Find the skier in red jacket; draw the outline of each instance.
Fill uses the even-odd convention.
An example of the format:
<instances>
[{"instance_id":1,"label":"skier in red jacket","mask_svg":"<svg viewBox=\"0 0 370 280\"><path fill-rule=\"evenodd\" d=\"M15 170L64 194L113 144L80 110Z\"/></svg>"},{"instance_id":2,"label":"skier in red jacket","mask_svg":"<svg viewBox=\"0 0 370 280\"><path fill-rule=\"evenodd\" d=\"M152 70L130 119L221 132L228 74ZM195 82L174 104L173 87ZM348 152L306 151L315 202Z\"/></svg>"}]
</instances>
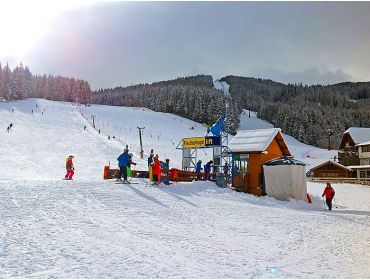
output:
<instances>
[{"instance_id":1,"label":"skier in red jacket","mask_svg":"<svg viewBox=\"0 0 370 280\"><path fill-rule=\"evenodd\" d=\"M154 163L152 164L152 168L153 178L154 184L155 184L159 185L160 183L161 167L159 160L159 158L157 154L154 158Z\"/></svg>"},{"instance_id":2,"label":"skier in red jacket","mask_svg":"<svg viewBox=\"0 0 370 280\"><path fill-rule=\"evenodd\" d=\"M322 197L326 196L326 203L330 211L331 211L332 207L332 201L335 195L335 191L331 185L332 184L328 183L327 184L322 195Z\"/></svg>"},{"instance_id":3,"label":"skier in red jacket","mask_svg":"<svg viewBox=\"0 0 370 280\"><path fill-rule=\"evenodd\" d=\"M65 180L72 180L72 178L74 174L74 166L72 160L74 157L75 156L71 155L66 159L66 168L67 172L65 176Z\"/></svg>"}]
</instances>

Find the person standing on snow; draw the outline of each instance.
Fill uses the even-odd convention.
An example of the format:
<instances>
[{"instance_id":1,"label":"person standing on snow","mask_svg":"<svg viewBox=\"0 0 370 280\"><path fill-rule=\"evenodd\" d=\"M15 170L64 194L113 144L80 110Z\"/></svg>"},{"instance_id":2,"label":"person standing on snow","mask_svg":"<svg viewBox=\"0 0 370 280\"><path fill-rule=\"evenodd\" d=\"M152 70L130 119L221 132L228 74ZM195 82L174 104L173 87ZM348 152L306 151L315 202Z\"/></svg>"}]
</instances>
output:
<instances>
[{"instance_id":1,"label":"person standing on snow","mask_svg":"<svg viewBox=\"0 0 370 280\"><path fill-rule=\"evenodd\" d=\"M153 178L154 184L155 184L159 185L160 183L161 167L159 160L159 158L157 154L154 158L154 163L153 161L152 168Z\"/></svg>"},{"instance_id":2,"label":"person standing on snow","mask_svg":"<svg viewBox=\"0 0 370 280\"><path fill-rule=\"evenodd\" d=\"M211 169L213 162L213 160L212 160L208 162L207 163L204 167L205 175L206 173L205 177L205 180L210 180L210 175Z\"/></svg>"},{"instance_id":3,"label":"person standing on snow","mask_svg":"<svg viewBox=\"0 0 370 280\"><path fill-rule=\"evenodd\" d=\"M322 197L326 196L326 203L330 211L331 211L332 207L332 201L335 195L335 191L329 182L328 182L326 186L322 195Z\"/></svg>"},{"instance_id":4,"label":"person standing on snow","mask_svg":"<svg viewBox=\"0 0 370 280\"><path fill-rule=\"evenodd\" d=\"M124 180L123 182L128 182L127 179L127 168L130 162L130 156L128 152L128 149L125 149L123 153L117 158L120 171L119 172L118 176L117 181L122 181L121 177L122 177L123 174Z\"/></svg>"},{"instance_id":5,"label":"person standing on snow","mask_svg":"<svg viewBox=\"0 0 370 280\"><path fill-rule=\"evenodd\" d=\"M148 168L153 164L154 160L153 156L154 158L154 154L152 152L148 158Z\"/></svg>"},{"instance_id":6,"label":"person standing on snow","mask_svg":"<svg viewBox=\"0 0 370 280\"><path fill-rule=\"evenodd\" d=\"M137 164L132 161L133 154L131 153L129 153L129 158L130 156L129 162L127 168L127 176L132 178L132 174L131 165L135 165Z\"/></svg>"},{"instance_id":7,"label":"person standing on snow","mask_svg":"<svg viewBox=\"0 0 370 280\"><path fill-rule=\"evenodd\" d=\"M199 160L196 165L196 173L200 173L202 169L202 166L201 168L202 164L202 162L203 161Z\"/></svg>"},{"instance_id":8,"label":"person standing on snow","mask_svg":"<svg viewBox=\"0 0 370 280\"><path fill-rule=\"evenodd\" d=\"M74 157L73 155L69 155L66 160L66 170L67 172L65 176L65 180L73 180L72 178L74 174L74 166L72 161Z\"/></svg>"}]
</instances>

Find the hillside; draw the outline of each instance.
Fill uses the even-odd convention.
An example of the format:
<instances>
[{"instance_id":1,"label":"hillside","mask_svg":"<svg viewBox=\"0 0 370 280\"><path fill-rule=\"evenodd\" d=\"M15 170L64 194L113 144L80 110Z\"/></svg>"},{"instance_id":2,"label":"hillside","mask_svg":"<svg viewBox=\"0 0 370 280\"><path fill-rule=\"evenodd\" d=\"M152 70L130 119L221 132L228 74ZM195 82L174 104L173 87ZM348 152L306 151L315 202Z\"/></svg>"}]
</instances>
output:
<instances>
[{"instance_id":1,"label":"hillside","mask_svg":"<svg viewBox=\"0 0 370 280\"><path fill-rule=\"evenodd\" d=\"M323 148L328 148L330 143L331 148L334 149L338 147L343 132L350 127L370 127L370 82L352 83L348 82L332 85L314 85L308 86L300 84L283 84L269 80L232 76L227 76L219 80L230 84L230 92L233 100L237 105L239 110L248 109L257 112L259 118L263 119L282 128L284 132L294 137L301 142Z\"/></svg>"},{"instance_id":2,"label":"hillside","mask_svg":"<svg viewBox=\"0 0 370 280\"><path fill-rule=\"evenodd\" d=\"M114 167L118 153L128 144L140 169L146 167L146 159L140 160L138 156L138 134L136 126L144 126L144 150L154 148L161 158L170 157L172 166L178 166L181 160L178 151L174 148L182 137L204 135L205 129L198 123L169 114L153 112L147 109L103 106L77 107L67 102L55 102L37 99L0 104L0 143L0 278L366 278L370 273L368 264L370 236L370 188L353 185L333 185L337 192L334 211L324 211L321 196L323 185L308 182L308 191L315 197L312 205L295 200L281 201L267 197L257 197L227 189L222 189L209 182L179 183L160 188L148 187L147 179L133 179L133 185L122 185L102 180L102 167L110 161ZM76 175L74 181L63 181L65 157L69 154L75 154ZM290 148L295 152L311 149L323 160L330 154L322 150L304 145L296 141ZM246 126L261 123L256 117L240 122ZM101 129L101 134L91 126L91 115L95 116L95 125ZM4 131L11 121L14 125L9 134ZM116 137L108 140L107 135Z\"/></svg>"}]
</instances>

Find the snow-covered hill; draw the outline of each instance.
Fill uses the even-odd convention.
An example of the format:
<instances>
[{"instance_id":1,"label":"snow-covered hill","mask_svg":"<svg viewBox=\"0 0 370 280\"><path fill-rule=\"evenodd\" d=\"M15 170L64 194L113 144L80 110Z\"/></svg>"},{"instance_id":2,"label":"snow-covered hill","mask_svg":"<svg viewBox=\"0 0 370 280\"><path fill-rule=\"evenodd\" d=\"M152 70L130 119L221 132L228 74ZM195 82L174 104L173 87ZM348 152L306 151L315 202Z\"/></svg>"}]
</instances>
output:
<instances>
[{"instance_id":1,"label":"snow-covered hill","mask_svg":"<svg viewBox=\"0 0 370 280\"><path fill-rule=\"evenodd\" d=\"M153 112L146 109L96 106L78 108L68 103L32 99L0 104L0 150L0 278L235 278L368 278L370 274L370 188L356 185L333 185L337 192L334 211L324 211L321 196L323 185L308 183L309 192L315 196L313 206L296 200L280 201L267 197L256 197L226 189L221 189L209 182L180 183L160 188L148 187L147 179L133 179L136 184L122 185L102 180L102 167L110 161L115 166L117 157L127 143L133 153L139 169L146 168L146 159L139 160L139 140L137 126L145 126L143 141L146 154L153 148L162 158L170 157L172 165L179 166L181 153L175 149L181 138L204 135L205 129L199 124L173 115ZM330 154L323 150L303 145L286 136L292 153L311 161L314 155L323 160ZM65 158L68 154L75 154L76 174L74 181L63 181ZM92 114L98 130L92 129ZM5 130L11 122L13 127L9 134ZM310 151L308 159L303 151Z\"/></svg>"}]
</instances>

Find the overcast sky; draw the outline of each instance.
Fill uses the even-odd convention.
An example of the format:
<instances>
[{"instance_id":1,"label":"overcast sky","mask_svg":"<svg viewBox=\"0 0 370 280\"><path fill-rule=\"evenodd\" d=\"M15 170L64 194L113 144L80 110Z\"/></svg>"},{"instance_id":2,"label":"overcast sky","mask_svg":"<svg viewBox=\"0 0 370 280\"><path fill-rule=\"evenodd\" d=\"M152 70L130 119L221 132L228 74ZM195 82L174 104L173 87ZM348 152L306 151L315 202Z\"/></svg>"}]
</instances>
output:
<instances>
[{"instance_id":1,"label":"overcast sky","mask_svg":"<svg viewBox=\"0 0 370 280\"><path fill-rule=\"evenodd\" d=\"M37 39L21 54L13 54L2 52L0 46L0 60L3 65L8 61L11 66L21 61L30 67L32 74L47 74L71 76L87 80L94 89L171 79L181 76L201 74L211 74L215 79L228 75L235 75L266 78L286 83L290 82L317 83L327 84L345 81L370 81L370 2L345 3L341 2L153 2L101 2L95 4L78 6L55 14L39 24L47 25L47 30L37 35ZM29 26L28 35L32 36L37 28L31 28L33 21L42 16L42 13L28 19ZM18 20L15 13L12 21L8 23L9 28Z\"/></svg>"}]
</instances>

